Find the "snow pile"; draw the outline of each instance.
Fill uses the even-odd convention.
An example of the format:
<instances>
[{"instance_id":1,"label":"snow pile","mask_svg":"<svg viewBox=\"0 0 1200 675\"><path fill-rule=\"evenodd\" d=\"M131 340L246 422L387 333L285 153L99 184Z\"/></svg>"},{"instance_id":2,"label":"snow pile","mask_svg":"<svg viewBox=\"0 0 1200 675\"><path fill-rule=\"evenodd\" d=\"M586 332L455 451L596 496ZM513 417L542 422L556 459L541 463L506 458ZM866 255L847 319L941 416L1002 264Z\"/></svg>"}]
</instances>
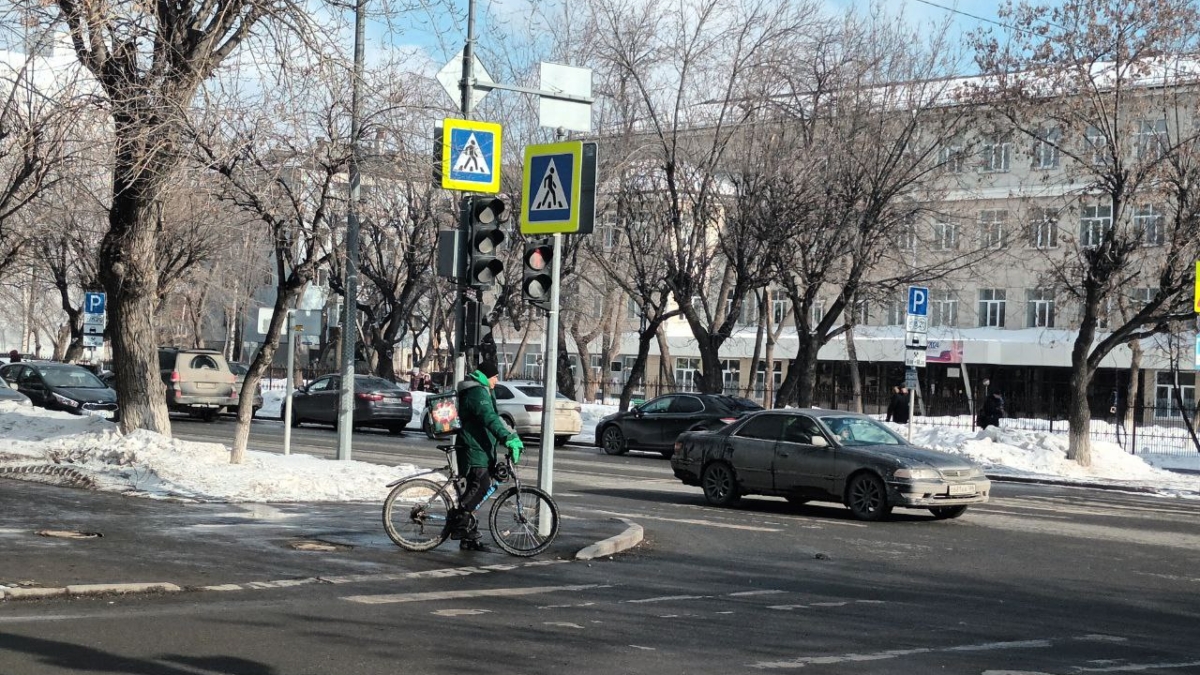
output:
<instances>
[{"instance_id":1,"label":"snow pile","mask_svg":"<svg viewBox=\"0 0 1200 675\"><path fill-rule=\"evenodd\" d=\"M102 419L0 403L0 429L8 442L0 455L0 471L17 476L38 476L42 468L68 468L93 484L96 489L159 498L171 497L204 501L240 502L381 501L387 494L386 484L418 470L409 464L393 467L357 462L336 462L305 455L286 456L248 450L243 464L229 464L229 450L222 444L181 441L143 430L122 437L115 425Z\"/></svg>"},{"instance_id":2,"label":"snow pile","mask_svg":"<svg viewBox=\"0 0 1200 675\"><path fill-rule=\"evenodd\" d=\"M582 428L580 433L572 440L577 443L594 443L596 426L602 417L619 412L619 407L615 405L589 404L584 403L581 407Z\"/></svg>"}]
</instances>

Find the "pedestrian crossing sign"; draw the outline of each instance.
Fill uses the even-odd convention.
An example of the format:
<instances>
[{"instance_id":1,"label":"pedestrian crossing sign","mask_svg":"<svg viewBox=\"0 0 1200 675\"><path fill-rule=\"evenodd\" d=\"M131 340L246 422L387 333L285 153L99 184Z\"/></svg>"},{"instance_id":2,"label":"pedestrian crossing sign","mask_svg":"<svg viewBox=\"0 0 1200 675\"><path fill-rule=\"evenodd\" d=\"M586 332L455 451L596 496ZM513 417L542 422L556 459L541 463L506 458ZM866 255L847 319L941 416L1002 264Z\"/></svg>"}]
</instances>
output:
<instances>
[{"instance_id":1,"label":"pedestrian crossing sign","mask_svg":"<svg viewBox=\"0 0 1200 675\"><path fill-rule=\"evenodd\" d=\"M442 188L483 193L498 193L500 186L500 163L502 144L502 125L492 123L448 118L443 121L441 164Z\"/></svg>"},{"instance_id":2,"label":"pedestrian crossing sign","mask_svg":"<svg viewBox=\"0 0 1200 675\"><path fill-rule=\"evenodd\" d=\"M576 141L526 146L523 179L523 205L520 231L524 234L574 233L580 230L580 216L581 171L583 159L583 143Z\"/></svg>"}]
</instances>

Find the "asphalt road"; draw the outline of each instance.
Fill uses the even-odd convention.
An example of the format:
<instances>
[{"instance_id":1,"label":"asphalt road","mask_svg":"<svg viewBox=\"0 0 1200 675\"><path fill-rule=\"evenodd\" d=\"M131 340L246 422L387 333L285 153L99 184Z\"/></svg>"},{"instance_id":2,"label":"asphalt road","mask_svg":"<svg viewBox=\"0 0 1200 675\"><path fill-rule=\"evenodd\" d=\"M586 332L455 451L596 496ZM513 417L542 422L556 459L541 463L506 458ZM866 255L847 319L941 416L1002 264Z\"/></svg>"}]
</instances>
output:
<instances>
[{"instance_id":1,"label":"asphalt road","mask_svg":"<svg viewBox=\"0 0 1200 675\"><path fill-rule=\"evenodd\" d=\"M656 455L607 456L593 448L568 448L556 454L556 497L570 511L624 515L646 527L647 541L634 551L591 563L546 560L531 567L502 554L471 556L438 574L168 596L0 604L0 672L26 675L72 672L164 674L235 673L266 675L289 673L713 673L779 671L847 673L1200 673L1200 576L1194 562L1200 550L1200 502L1085 489L997 484L993 501L954 521L937 521L921 511L900 512L888 523L858 523L837 505L792 506L776 499L745 499L735 510L708 507L697 490L674 482L667 462ZM430 460L440 455L431 441L356 433L355 458L386 463ZM332 430L300 429L294 449L331 454L336 441ZM176 421L176 434L188 438L232 436L232 423L200 424ZM255 447L268 447L278 423L255 424Z\"/></svg>"}]
</instances>

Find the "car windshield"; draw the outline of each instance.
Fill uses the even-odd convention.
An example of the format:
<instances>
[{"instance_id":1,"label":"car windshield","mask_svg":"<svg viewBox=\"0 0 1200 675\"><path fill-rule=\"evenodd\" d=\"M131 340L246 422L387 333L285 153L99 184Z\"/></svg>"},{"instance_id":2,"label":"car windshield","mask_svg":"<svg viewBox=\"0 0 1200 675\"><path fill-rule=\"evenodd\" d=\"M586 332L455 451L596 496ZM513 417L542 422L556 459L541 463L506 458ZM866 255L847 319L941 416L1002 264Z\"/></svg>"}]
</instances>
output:
<instances>
[{"instance_id":1,"label":"car windshield","mask_svg":"<svg viewBox=\"0 0 1200 675\"><path fill-rule=\"evenodd\" d=\"M229 367L232 373L237 376L243 376L247 374L248 370L245 366L239 363L229 362Z\"/></svg>"},{"instance_id":2,"label":"car windshield","mask_svg":"<svg viewBox=\"0 0 1200 675\"><path fill-rule=\"evenodd\" d=\"M377 377L363 377L359 376L356 381L356 388L368 390L397 390L402 389L397 384L385 379Z\"/></svg>"},{"instance_id":3,"label":"car windshield","mask_svg":"<svg viewBox=\"0 0 1200 675\"><path fill-rule=\"evenodd\" d=\"M820 417L820 421L827 427L841 444L849 446L874 445L907 445L906 441L886 427L875 420L861 417L828 415Z\"/></svg>"},{"instance_id":4,"label":"car windshield","mask_svg":"<svg viewBox=\"0 0 1200 675\"><path fill-rule=\"evenodd\" d=\"M523 385L514 387L523 394L527 396L540 399L544 397L545 389L543 386L535 385ZM561 392L556 392L556 399L570 399Z\"/></svg>"},{"instance_id":5,"label":"car windshield","mask_svg":"<svg viewBox=\"0 0 1200 675\"><path fill-rule=\"evenodd\" d=\"M720 395L712 397L718 401L729 410L735 412L741 412L759 410L765 409L761 405L751 400L733 396Z\"/></svg>"},{"instance_id":6,"label":"car windshield","mask_svg":"<svg viewBox=\"0 0 1200 675\"><path fill-rule=\"evenodd\" d=\"M107 388L105 384L89 371L79 368L44 367L37 369L45 383L49 386L71 388Z\"/></svg>"}]
</instances>

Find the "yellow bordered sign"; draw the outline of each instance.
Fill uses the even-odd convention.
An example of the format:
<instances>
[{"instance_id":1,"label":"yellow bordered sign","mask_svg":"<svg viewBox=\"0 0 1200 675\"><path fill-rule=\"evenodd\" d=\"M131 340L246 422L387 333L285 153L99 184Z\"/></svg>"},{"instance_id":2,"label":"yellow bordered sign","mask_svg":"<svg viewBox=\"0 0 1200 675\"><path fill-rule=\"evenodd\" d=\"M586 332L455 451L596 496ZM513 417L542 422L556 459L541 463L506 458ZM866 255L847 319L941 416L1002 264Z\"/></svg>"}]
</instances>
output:
<instances>
[{"instance_id":1,"label":"yellow bordered sign","mask_svg":"<svg viewBox=\"0 0 1200 675\"><path fill-rule=\"evenodd\" d=\"M526 146L524 157L523 186L523 201L520 231L525 234L575 233L580 227L583 144L580 140L556 143Z\"/></svg>"},{"instance_id":2,"label":"yellow bordered sign","mask_svg":"<svg viewBox=\"0 0 1200 675\"><path fill-rule=\"evenodd\" d=\"M446 189L487 193L497 193L500 189L500 176L502 141L502 126L494 123L447 118L443 122L441 164L441 186Z\"/></svg>"}]
</instances>

